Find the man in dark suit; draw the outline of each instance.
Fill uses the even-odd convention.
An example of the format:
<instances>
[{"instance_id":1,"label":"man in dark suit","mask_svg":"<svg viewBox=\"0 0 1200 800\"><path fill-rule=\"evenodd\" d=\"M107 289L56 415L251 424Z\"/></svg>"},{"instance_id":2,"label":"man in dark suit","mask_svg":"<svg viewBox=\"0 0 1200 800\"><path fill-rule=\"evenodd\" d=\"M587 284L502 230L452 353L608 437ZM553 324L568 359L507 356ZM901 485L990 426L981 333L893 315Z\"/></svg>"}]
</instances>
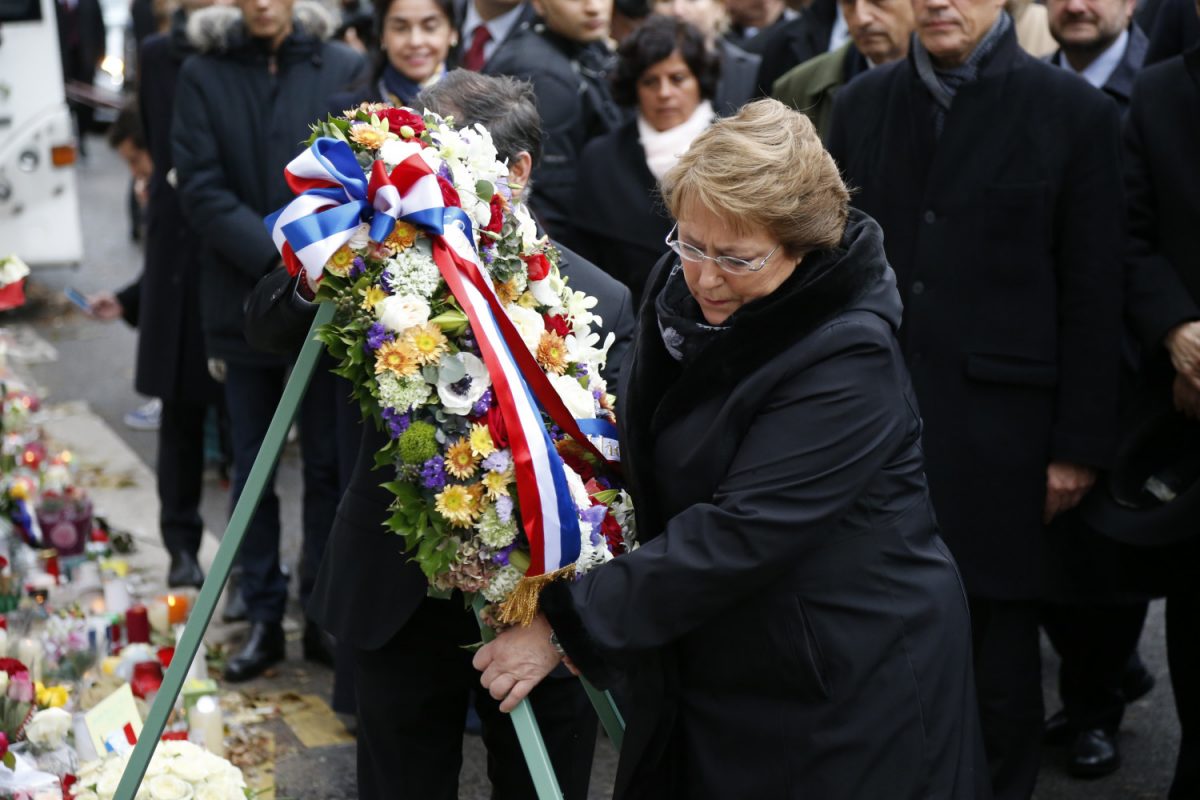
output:
<instances>
[{"instance_id":1,"label":"man in dark suit","mask_svg":"<svg viewBox=\"0 0 1200 800\"><path fill-rule=\"evenodd\" d=\"M480 639L477 624L458 596L449 600L427 598L428 583L418 566L407 558L398 539L383 528L393 496L380 485L386 477L374 470L374 453L387 443L386 435L366 423L357 466L339 510L308 611L340 644L353 649L359 706L358 790L362 800L452 800L456 798L463 729L469 693L478 684L467 647ZM455 70L420 95L418 106L453 116L460 125L482 124L489 129L500 158L510 164L513 185L525 183L540 146L540 121L529 88L517 81ZM587 795L597 721L579 682L565 675L547 682L530 698L565 798L583 800ZM247 312L247 335L257 347L292 353L316 309L296 295L297 280L278 269L259 283ZM629 291L588 262L560 246L564 257L560 266L570 286L598 298L596 312L616 336L604 371L611 391L619 391L619 371L633 333L633 311ZM494 797L500 800L533 800L535 793L511 723L486 693L476 693L476 707L482 722Z\"/></svg>"},{"instance_id":2,"label":"man in dark suit","mask_svg":"<svg viewBox=\"0 0 1200 800\"><path fill-rule=\"evenodd\" d=\"M517 33L531 26L538 18L528 0L461 0L455 4L456 20L460 35L456 62L463 68L474 71L483 71L491 60L504 49Z\"/></svg>"},{"instance_id":3,"label":"man in dark suit","mask_svg":"<svg viewBox=\"0 0 1200 800\"><path fill-rule=\"evenodd\" d=\"M817 56L785 73L772 87L772 96L809 116L824 141L827 137L836 95L843 86L873 66L900 60L906 56L913 29L913 14L910 0L841 0L839 6L852 40L838 49Z\"/></svg>"},{"instance_id":4,"label":"man in dark suit","mask_svg":"<svg viewBox=\"0 0 1200 800\"><path fill-rule=\"evenodd\" d=\"M1045 524L1078 503L1112 453L1119 362L1124 211L1119 161L1119 120L1116 106L1079 80L1022 52L1001 0L914 0L917 34L906 60L875 69L843 88L836 101L829 148L858 192L855 203L880 222L906 307L901 339L926 423L924 441L931 492L945 538L963 573L972 608L978 693L990 769L997 800L1030 798L1038 774L1042 716L1038 630L1040 602L1045 593Z\"/></svg>"},{"instance_id":5,"label":"man in dark suit","mask_svg":"<svg viewBox=\"0 0 1200 800\"><path fill-rule=\"evenodd\" d=\"M1043 611L1043 626L1060 656L1059 691L1064 707L1046 722L1046 744L1068 744L1067 771L1078 777L1099 777L1119 768L1118 732L1126 703L1151 690L1154 682L1136 652L1147 609L1146 598L1121 591L1121 556L1118 546L1093 532L1075 512L1068 512L1055 522L1048 534L1053 577L1050 600ZM1123 114L1128 109L1135 76L1142 66L1149 41L1133 19L1135 0L1047 0L1050 33L1061 47L1048 62L1073 72L1112 99ZM1123 350L1128 367L1136 360L1128 346Z\"/></svg>"},{"instance_id":6,"label":"man in dark suit","mask_svg":"<svg viewBox=\"0 0 1200 800\"><path fill-rule=\"evenodd\" d=\"M1200 47L1145 69L1136 79L1125 134L1125 172L1129 202L1128 317L1143 351L1142 373L1149 391L1194 419L1200 418L1200 266L1200 150L1194 144L1200 140ZM1200 535L1177 544L1134 554L1151 577L1149 589L1167 596L1167 642L1170 673L1181 730L1180 750L1169 800L1183 800L1200 797L1200 631L1200 592L1196 587L1196 575L1200 573ZM1200 520L1192 520L1192 530L1200 530Z\"/></svg>"},{"instance_id":7,"label":"man in dark suit","mask_svg":"<svg viewBox=\"0 0 1200 800\"><path fill-rule=\"evenodd\" d=\"M799 16L797 12L792 9L782 0L725 0L730 22L729 28L725 35L732 43L750 53L761 53L763 46L772 33Z\"/></svg>"},{"instance_id":8,"label":"man in dark suit","mask_svg":"<svg viewBox=\"0 0 1200 800\"><path fill-rule=\"evenodd\" d=\"M773 29L763 40L758 50L761 54L762 60L757 80L759 96L770 96L774 83L788 71L818 55L839 48L848 39L848 32L840 17L840 12L837 0L814 0L811 4L798 16Z\"/></svg>"},{"instance_id":9,"label":"man in dark suit","mask_svg":"<svg viewBox=\"0 0 1200 800\"><path fill-rule=\"evenodd\" d=\"M542 22L515 32L509 43L485 65L485 74L507 75L532 83L544 133L541 161L533 166L536 183L527 201L550 236L563 237L570 231L570 206L575 187L578 157L584 145L594 137L615 129L623 118L611 97L607 79L614 60L607 43L613 0L531 0Z\"/></svg>"}]
</instances>

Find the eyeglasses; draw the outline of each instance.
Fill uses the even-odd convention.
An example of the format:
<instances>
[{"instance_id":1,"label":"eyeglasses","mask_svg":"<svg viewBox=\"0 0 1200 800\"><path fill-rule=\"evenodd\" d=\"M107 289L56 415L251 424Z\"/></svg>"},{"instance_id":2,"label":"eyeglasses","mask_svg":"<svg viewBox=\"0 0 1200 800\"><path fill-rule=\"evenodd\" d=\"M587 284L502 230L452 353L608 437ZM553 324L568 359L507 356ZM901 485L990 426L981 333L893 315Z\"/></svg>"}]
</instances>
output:
<instances>
[{"instance_id":1,"label":"eyeglasses","mask_svg":"<svg viewBox=\"0 0 1200 800\"><path fill-rule=\"evenodd\" d=\"M778 249L780 245L776 245L768 254L756 263L729 256L710 257L697 248L674 238L678 225L675 224L663 242L682 259L691 262L697 263L705 260L714 262L720 269L732 274L754 273L763 269L771 257Z\"/></svg>"}]
</instances>

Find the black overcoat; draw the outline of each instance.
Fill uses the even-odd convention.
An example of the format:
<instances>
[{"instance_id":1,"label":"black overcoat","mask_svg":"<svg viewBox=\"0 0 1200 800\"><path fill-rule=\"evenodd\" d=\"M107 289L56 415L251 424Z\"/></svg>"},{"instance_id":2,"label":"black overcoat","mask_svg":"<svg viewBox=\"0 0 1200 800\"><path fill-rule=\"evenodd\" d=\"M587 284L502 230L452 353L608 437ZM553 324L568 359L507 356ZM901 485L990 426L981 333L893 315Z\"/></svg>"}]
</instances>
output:
<instances>
[{"instance_id":1,"label":"black overcoat","mask_svg":"<svg viewBox=\"0 0 1200 800\"><path fill-rule=\"evenodd\" d=\"M1200 134L1200 47L1145 69L1135 81L1133 99L1125 129L1125 165L1130 214L1130 233L1128 263L1128 317L1143 349L1137 396L1168 402L1175 373L1162 342L1167 332L1179 324L1200 318L1200 152L1195 140ZM1192 590L1200 563L1200 534L1189 540L1166 548L1132 548L1128 553L1138 587L1160 593ZM1171 109L1172 122L1164 123L1164 109Z\"/></svg>"},{"instance_id":2,"label":"black overcoat","mask_svg":"<svg viewBox=\"0 0 1200 800\"><path fill-rule=\"evenodd\" d=\"M918 78L912 58L869 71L841 90L836 100L829 147L855 192L853 203L879 221L906 309L901 341L923 411L928 477L943 531L973 595L1001 599L1037 598L1046 588L1043 516L1048 463L1057 461L1105 467L1114 444L1121 324L1124 210L1117 107L1076 76L1024 54L1010 28L976 81L959 88L939 139L935 141L930 94Z\"/></svg>"},{"instance_id":3,"label":"black overcoat","mask_svg":"<svg viewBox=\"0 0 1200 800\"><path fill-rule=\"evenodd\" d=\"M310 617L342 642L360 650L374 650L385 645L408 620L427 593L428 581L418 566L407 557L402 539L384 528L394 496L380 485L391 478L375 467L374 456L387 442L386 435L371 423L362 424L362 441L348 488L341 501L307 610ZM246 313L246 335L251 343L265 351L294 356L315 314L315 306L295 299L295 280L279 268L261 280L251 296ZM604 373L611 391L619 391L620 367L632 337L634 319L629 291L581 257L558 244L563 257L559 267L572 288L598 298L594 312L603 318L602 337L611 331L616 336Z\"/></svg>"},{"instance_id":4,"label":"black overcoat","mask_svg":"<svg viewBox=\"0 0 1200 800\"><path fill-rule=\"evenodd\" d=\"M662 203L657 184L646 163L645 153L640 143L636 119L631 119L615 131L589 142L580 159L572 216L575 237L572 241L580 252L609 274L630 288L637 303L651 269L668 249L664 241L673 224Z\"/></svg>"},{"instance_id":5,"label":"black overcoat","mask_svg":"<svg viewBox=\"0 0 1200 800\"><path fill-rule=\"evenodd\" d=\"M169 33L150 35L143 44L139 60L141 71L138 99L147 146L155 167L148 186L144 266L137 280L119 294L126 320L138 328L135 388L140 394L170 401L204 402L220 395L218 386L209 375L200 316L200 276L199 241L186 220L170 177L173 169L170 136L176 85L180 66L192 51L185 34L186 16L177 11Z\"/></svg>"},{"instance_id":6,"label":"black overcoat","mask_svg":"<svg viewBox=\"0 0 1200 800\"><path fill-rule=\"evenodd\" d=\"M493 75L507 75L531 83L543 128L542 151L533 171L529 205L549 234L557 238L569 238L572 224L570 209L580 164L580 155L587 142L618 127L624 116L612 99L607 78L615 59L605 44L597 42L582 44L567 40L538 24L515 30L485 65L482 72Z\"/></svg>"},{"instance_id":7,"label":"black overcoat","mask_svg":"<svg viewBox=\"0 0 1200 800\"><path fill-rule=\"evenodd\" d=\"M208 356L246 363L280 364L278 359L250 348L243 335L244 305L255 284L281 260L262 219L295 198L284 179L284 168L303 148L313 122L325 116L330 96L361 79L367 68L363 59L346 45L325 40L332 31L332 21L310 3L296 3L293 33L273 53L248 35L235 8L209 7L192 15L208 15L214 25L192 27L204 36L193 41L199 52L185 62L179 76L172 131L172 145L181 204L201 243L201 306Z\"/></svg>"},{"instance_id":8,"label":"black overcoat","mask_svg":"<svg viewBox=\"0 0 1200 800\"><path fill-rule=\"evenodd\" d=\"M627 670L627 734L618 767L616 799L817 798L821 800L989 797L972 676L969 619L962 582L936 527L922 469L920 417L895 335L901 308L876 223L856 212L841 248L811 255L773 294L740 309L731 328L683 369L666 353L649 297L643 306L621 407L623 464L635 496L640 547L573 582L554 583L542 592L542 606L567 653L585 673L604 683L615 664ZM677 259L662 259L647 288L657 296Z\"/></svg>"}]
</instances>

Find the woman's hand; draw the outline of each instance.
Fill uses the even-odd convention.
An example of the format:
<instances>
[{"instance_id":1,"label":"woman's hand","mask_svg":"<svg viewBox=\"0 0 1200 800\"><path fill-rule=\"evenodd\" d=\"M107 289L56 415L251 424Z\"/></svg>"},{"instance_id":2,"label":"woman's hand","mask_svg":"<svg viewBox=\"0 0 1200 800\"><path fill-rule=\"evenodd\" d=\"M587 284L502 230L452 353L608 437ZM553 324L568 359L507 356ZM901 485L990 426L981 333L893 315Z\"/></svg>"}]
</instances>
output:
<instances>
[{"instance_id":1,"label":"woman's hand","mask_svg":"<svg viewBox=\"0 0 1200 800\"><path fill-rule=\"evenodd\" d=\"M560 662L561 656L550 640L552 630L544 616L539 614L528 627L518 626L509 629L498 635L496 639L479 650L473 660L473 666L482 672L481 684L499 702L501 712L511 712Z\"/></svg>"},{"instance_id":2,"label":"woman's hand","mask_svg":"<svg viewBox=\"0 0 1200 800\"><path fill-rule=\"evenodd\" d=\"M1094 483L1096 478L1096 472L1089 467L1063 462L1052 462L1047 469L1047 491L1043 523L1048 524L1059 514L1077 506Z\"/></svg>"}]
</instances>

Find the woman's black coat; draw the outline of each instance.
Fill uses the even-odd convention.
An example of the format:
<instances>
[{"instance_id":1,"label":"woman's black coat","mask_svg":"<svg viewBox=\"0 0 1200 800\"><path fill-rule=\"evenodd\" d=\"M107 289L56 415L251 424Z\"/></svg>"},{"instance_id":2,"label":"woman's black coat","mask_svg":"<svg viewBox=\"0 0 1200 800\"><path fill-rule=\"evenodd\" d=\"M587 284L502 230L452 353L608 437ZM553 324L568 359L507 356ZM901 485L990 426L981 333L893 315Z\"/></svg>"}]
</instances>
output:
<instances>
[{"instance_id":1,"label":"woman's black coat","mask_svg":"<svg viewBox=\"0 0 1200 800\"><path fill-rule=\"evenodd\" d=\"M580 157L572 217L575 235L571 242L583 255L630 288L636 302L640 302L643 286L654 265L669 249L663 242L673 223L662 203L657 184L646 163L646 157L639 139L636 119L630 119L619 128L588 143Z\"/></svg>"},{"instance_id":2,"label":"woman's black coat","mask_svg":"<svg viewBox=\"0 0 1200 800\"><path fill-rule=\"evenodd\" d=\"M905 311L900 337L926 424L924 440L929 481L942 529L973 596L997 599L1035 599L1046 591L1044 513L1048 464L1058 461L1104 468L1114 446L1121 331L1124 198L1120 169L1119 119L1116 104L1072 75L1023 53L1011 29L1001 40L977 80L958 89L940 138L934 137L933 103L910 58L862 74L838 93L828 144L848 183L856 187L854 205L876 219L884 231L888 260L896 272Z\"/></svg>"},{"instance_id":3,"label":"woman's black coat","mask_svg":"<svg viewBox=\"0 0 1200 800\"><path fill-rule=\"evenodd\" d=\"M138 328L135 388L141 394L170 401L184 400L200 404L219 395L218 387L209 375L200 316L200 277L199 242L182 212L176 191L168 177L172 171L171 126L177 76L184 60L192 51L184 30L186 18L180 11L173 17L171 32L147 37L140 54L141 73L138 97L147 146L155 167L149 182L144 267L137 280L118 294L127 321Z\"/></svg>"},{"instance_id":4,"label":"woman's black coat","mask_svg":"<svg viewBox=\"0 0 1200 800\"><path fill-rule=\"evenodd\" d=\"M988 780L976 712L967 603L955 564L938 535L923 473L920 418L896 337L901 307L876 223L856 213L841 249L813 254L775 293L740 310L731 329L681 370L664 349L653 307L644 303L621 406L623 463L635 497L640 547L573 582L554 583L542 592L542 607L568 654L585 673L605 683L614 664L627 669L627 730L614 797L630 798L818 798L824 800L988 797ZM668 256L656 268L647 291L656 296L676 260Z\"/></svg>"}]
</instances>

